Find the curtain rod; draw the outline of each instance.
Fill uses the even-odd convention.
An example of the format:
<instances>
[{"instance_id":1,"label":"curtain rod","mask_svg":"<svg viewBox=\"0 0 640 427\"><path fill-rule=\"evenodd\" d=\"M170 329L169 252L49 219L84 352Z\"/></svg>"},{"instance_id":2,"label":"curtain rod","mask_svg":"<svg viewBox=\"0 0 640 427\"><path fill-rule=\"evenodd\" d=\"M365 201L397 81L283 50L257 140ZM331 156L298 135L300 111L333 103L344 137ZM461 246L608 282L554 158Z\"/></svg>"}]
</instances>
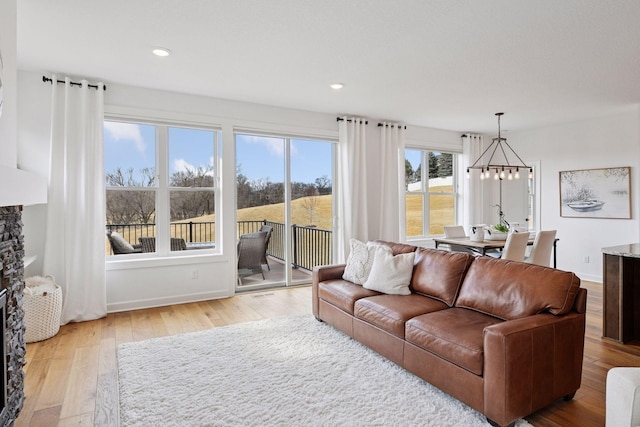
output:
<instances>
[{"instance_id":1,"label":"curtain rod","mask_svg":"<svg viewBox=\"0 0 640 427\"><path fill-rule=\"evenodd\" d=\"M394 124L390 124L378 123L378 125L376 126L380 127L384 126L385 127L389 127L394 128L392 127L404 128L406 131L406 125Z\"/></svg>"},{"instance_id":2,"label":"curtain rod","mask_svg":"<svg viewBox=\"0 0 640 427\"><path fill-rule=\"evenodd\" d=\"M341 117L337 117L337 121L344 121L345 119ZM347 122L351 122L354 120L350 119L346 119ZM368 125L368 121L369 120L365 121L365 125Z\"/></svg>"},{"instance_id":3,"label":"curtain rod","mask_svg":"<svg viewBox=\"0 0 640 427\"><path fill-rule=\"evenodd\" d=\"M43 82L51 82L53 85L53 79L43 76L42 78ZM82 86L82 83L76 82L71 81L70 84L72 86ZM97 89L100 87L97 85L88 84L88 87L91 88ZM60 83L65 83L65 81L63 80L58 80L55 82ZM106 90L106 85L103 84L103 90Z\"/></svg>"}]
</instances>

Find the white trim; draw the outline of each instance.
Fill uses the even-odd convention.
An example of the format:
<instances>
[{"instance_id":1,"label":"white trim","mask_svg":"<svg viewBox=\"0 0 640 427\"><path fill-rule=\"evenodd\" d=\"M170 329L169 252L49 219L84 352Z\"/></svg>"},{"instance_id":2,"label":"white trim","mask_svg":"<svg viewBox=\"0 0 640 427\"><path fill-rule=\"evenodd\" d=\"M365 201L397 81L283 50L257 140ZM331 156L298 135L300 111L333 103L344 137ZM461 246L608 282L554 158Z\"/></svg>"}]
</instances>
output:
<instances>
[{"instance_id":1,"label":"white trim","mask_svg":"<svg viewBox=\"0 0 640 427\"><path fill-rule=\"evenodd\" d=\"M179 295L166 297L132 300L125 302L107 304L107 312L111 313L166 306L180 304L196 302L224 298L229 296L223 291L214 291L212 292L207 292Z\"/></svg>"},{"instance_id":2,"label":"white trim","mask_svg":"<svg viewBox=\"0 0 640 427\"><path fill-rule=\"evenodd\" d=\"M185 253L183 256L180 252L173 252L168 256L156 256L152 257L148 256L143 257L137 256L120 255L117 257L127 257L127 259L110 257L105 261L105 267L107 271L139 269L180 265L188 265L208 263L225 263L229 262L229 258L218 253L213 253L213 250L201 249L203 250L197 250L198 254L185 254L192 251L180 251Z\"/></svg>"},{"instance_id":3,"label":"white trim","mask_svg":"<svg viewBox=\"0 0 640 427\"><path fill-rule=\"evenodd\" d=\"M174 124L181 123L187 126L202 126L209 127L214 126L220 129L226 124L231 124L234 132L257 134L274 134L280 136L303 136L309 139L324 139L337 143L338 137L338 127L331 129L275 123L241 119L229 116L216 116L168 111L113 105L105 105L105 117L118 117L125 121L144 120L159 124Z\"/></svg>"}]
</instances>

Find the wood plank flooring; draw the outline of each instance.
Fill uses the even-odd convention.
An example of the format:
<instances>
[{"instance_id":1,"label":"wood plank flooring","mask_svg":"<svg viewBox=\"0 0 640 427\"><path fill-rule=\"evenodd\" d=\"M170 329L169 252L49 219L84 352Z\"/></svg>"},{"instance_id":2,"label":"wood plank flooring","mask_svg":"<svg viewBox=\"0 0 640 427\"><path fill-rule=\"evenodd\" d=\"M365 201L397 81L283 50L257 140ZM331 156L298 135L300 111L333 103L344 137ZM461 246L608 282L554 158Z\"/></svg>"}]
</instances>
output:
<instances>
[{"instance_id":1,"label":"wood plank flooring","mask_svg":"<svg viewBox=\"0 0 640 427\"><path fill-rule=\"evenodd\" d=\"M45 341L27 345L27 357L25 390L26 398L24 407L15 426L118 426L118 408L116 350L121 343L202 330L225 325L291 314L311 313L311 287L305 286L241 294L231 298L112 314L102 319L63 326L57 336ZM604 426L605 412L605 382L608 369L615 366L640 366L640 342L624 345L602 339L602 284L582 282L589 291L583 377L582 385L571 402L560 401L528 417L528 421L535 426Z\"/></svg>"}]
</instances>

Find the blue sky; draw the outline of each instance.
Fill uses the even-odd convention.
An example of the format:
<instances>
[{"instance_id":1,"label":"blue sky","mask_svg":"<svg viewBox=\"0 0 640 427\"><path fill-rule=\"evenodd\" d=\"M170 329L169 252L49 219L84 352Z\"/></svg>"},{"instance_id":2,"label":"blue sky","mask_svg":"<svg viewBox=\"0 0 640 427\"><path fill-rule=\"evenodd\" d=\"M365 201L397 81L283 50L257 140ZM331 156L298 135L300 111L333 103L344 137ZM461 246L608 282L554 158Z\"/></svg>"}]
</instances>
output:
<instances>
[{"instance_id":1,"label":"blue sky","mask_svg":"<svg viewBox=\"0 0 640 427\"><path fill-rule=\"evenodd\" d=\"M153 168L155 163L155 126L148 125L105 121L104 129L105 161L105 172L112 172L119 166L124 172L131 167L136 173L146 167ZM273 182L281 182L284 177L284 139L249 135L237 135L236 154L241 173L247 176L249 180L268 179ZM213 158L213 131L177 128L169 128L169 165L170 173L191 168L212 166ZM331 179L332 175L331 166L331 143L298 139L292 141L291 155L292 159L291 178L294 182L314 182L316 178L326 175Z\"/></svg>"}]
</instances>

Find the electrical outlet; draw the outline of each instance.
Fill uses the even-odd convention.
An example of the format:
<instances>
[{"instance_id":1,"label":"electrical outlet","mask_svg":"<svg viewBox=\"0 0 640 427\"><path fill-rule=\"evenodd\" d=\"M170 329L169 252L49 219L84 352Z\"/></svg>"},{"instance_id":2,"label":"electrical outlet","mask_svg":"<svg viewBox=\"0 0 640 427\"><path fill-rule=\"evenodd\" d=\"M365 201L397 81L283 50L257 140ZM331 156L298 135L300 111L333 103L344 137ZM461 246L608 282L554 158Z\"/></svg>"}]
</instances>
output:
<instances>
[{"instance_id":1,"label":"electrical outlet","mask_svg":"<svg viewBox=\"0 0 640 427\"><path fill-rule=\"evenodd\" d=\"M193 269L191 278L194 279L198 279L199 275L199 274L198 270L194 270Z\"/></svg>"},{"instance_id":2,"label":"electrical outlet","mask_svg":"<svg viewBox=\"0 0 640 427\"><path fill-rule=\"evenodd\" d=\"M589 260L589 256L585 256L583 260L583 262L588 264L590 262Z\"/></svg>"}]
</instances>

